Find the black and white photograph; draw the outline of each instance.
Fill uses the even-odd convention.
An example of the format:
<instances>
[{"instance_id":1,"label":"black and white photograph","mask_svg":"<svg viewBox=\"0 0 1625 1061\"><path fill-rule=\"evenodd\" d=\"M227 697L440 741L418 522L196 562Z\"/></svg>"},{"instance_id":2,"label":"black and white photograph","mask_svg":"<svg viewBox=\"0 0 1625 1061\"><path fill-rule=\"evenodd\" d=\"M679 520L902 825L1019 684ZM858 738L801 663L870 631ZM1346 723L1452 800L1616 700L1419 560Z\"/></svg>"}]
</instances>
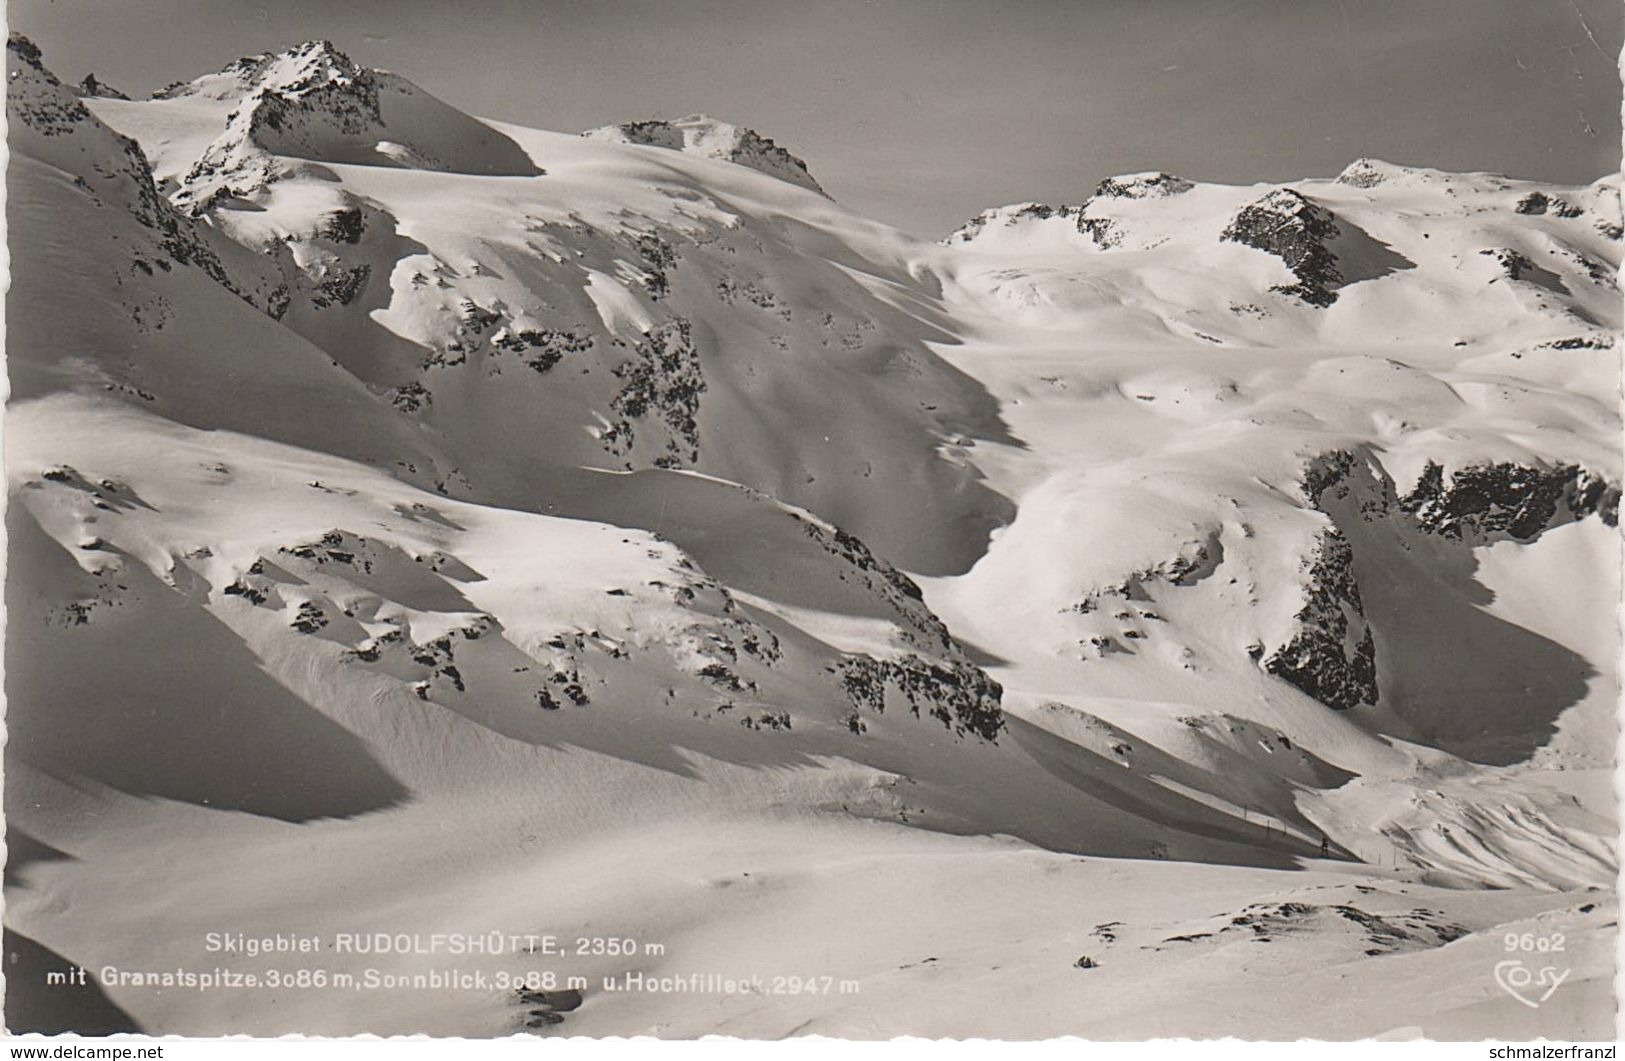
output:
<instances>
[{"instance_id":1,"label":"black and white photograph","mask_svg":"<svg viewBox=\"0 0 1625 1061\"><path fill-rule=\"evenodd\" d=\"M5 200L4 1026L8 1037L565 1039L1390 1041L1611 1043L1616 1039L1621 431L1621 5L1610 0L123 0L9 0Z\"/></svg>"}]
</instances>

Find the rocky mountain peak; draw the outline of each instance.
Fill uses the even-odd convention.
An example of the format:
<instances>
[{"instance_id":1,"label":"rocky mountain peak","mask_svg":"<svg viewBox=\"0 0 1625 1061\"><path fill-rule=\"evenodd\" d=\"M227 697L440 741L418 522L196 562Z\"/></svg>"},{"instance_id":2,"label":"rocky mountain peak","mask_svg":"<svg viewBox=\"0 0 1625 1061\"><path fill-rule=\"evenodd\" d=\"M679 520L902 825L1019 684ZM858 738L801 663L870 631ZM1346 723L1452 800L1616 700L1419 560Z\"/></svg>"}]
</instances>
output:
<instances>
[{"instance_id":1,"label":"rocky mountain peak","mask_svg":"<svg viewBox=\"0 0 1625 1061\"><path fill-rule=\"evenodd\" d=\"M361 67L328 41L310 41L281 53L268 53L241 59L223 72L234 75L241 87L246 110L259 127L279 128L279 120L296 107L320 107L337 117L359 121L381 122L378 100L378 72Z\"/></svg>"},{"instance_id":2,"label":"rocky mountain peak","mask_svg":"<svg viewBox=\"0 0 1625 1061\"><path fill-rule=\"evenodd\" d=\"M383 71L361 67L329 41L309 41L287 51L244 57L221 71L170 91L170 97L194 94L241 103L228 117L226 127L183 180L174 201L193 214L205 212L224 199L257 195L289 169L277 157L337 163L504 175L534 175L539 171L520 147L485 124L444 104L409 82Z\"/></svg>"},{"instance_id":3,"label":"rocky mountain peak","mask_svg":"<svg viewBox=\"0 0 1625 1061\"><path fill-rule=\"evenodd\" d=\"M695 114L671 121L657 119L610 125L586 131L584 137L681 151L685 153L739 164L822 194L824 190L811 175L804 161L755 131L701 114Z\"/></svg>"},{"instance_id":4,"label":"rocky mountain peak","mask_svg":"<svg viewBox=\"0 0 1625 1061\"><path fill-rule=\"evenodd\" d=\"M1082 208L1065 205L1054 206L1037 202L1026 202L988 209L974 217L945 237L941 242L947 245L972 242L985 231L1019 225L1031 221L1046 221L1053 218L1078 219L1080 229Z\"/></svg>"},{"instance_id":5,"label":"rocky mountain peak","mask_svg":"<svg viewBox=\"0 0 1625 1061\"><path fill-rule=\"evenodd\" d=\"M1363 157L1352 162L1341 171L1337 178L1338 183L1354 187L1369 188L1412 174L1413 170L1378 159Z\"/></svg>"},{"instance_id":6,"label":"rocky mountain peak","mask_svg":"<svg viewBox=\"0 0 1625 1061\"><path fill-rule=\"evenodd\" d=\"M33 66L37 70L43 70L40 49L26 36L17 32L11 32L8 37L8 56Z\"/></svg>"},{"instance_id":7,"label":"rocky mountain peak","mask_svg":"<svg viewBox=\"0 0 1625 1061\"><path fill-rule=\"evenodd\" d=\"M1098 197L1134 199L1160 198L1181 194L1190 190L1195 186L1191 181L1159 171L1152 171L1106 178L1097 186L1094 195Z\"/></svg>"},{"instance_id":8,"label":"rocky mountain peak","mask_svg":"<svg viewBox=\"0 0 1625 1061\"><path fill-rule=\"evenodd\" d=\"M372 79L372 71L361 67L329 40L308 41L284 52L257 56L251 62L252 78L264 89L288 95L298 95L331 84L345 85L366 83Z\"/></svg>"},{"instance_id":9,"label":"rocky mountain peak","mask_svg":"<svg viewBox=\"0 0 1625 1061\"><path fill-rule=\"evenodd\" d=\"M77 86L80 96L127 100L131 99L128 95L98 79L94 73L88 73Z\"/></svg>"},{"instance_id":10,"label":"rocky mountain peak","mask_svg":"<svg viewBox=\"0 0 1625 1061\"><path fill-rule=\"evenodd\" d=\"M1340 234L1335 217L1330 211L1290 188L1277 188L1245 207L1234 216L1221 235L1221 240L1240 243L1279 257L1298 280L1297 284L1277 285L1274 290L1299 297L1308 304L1324 308L1337 300L1335 288L1342 284L1343 278L1337 267L1337 259L1327 243Z\"/></svg>"},{"instance_id":11,"label":"rocky mountain peak","mask_svg":"<svg viewBox=\"0 0 1625 1061\"><path fill-rule=\"evenodd\" d=\"M44 65L41 50L22 34L11 33L7 47L7 108L14 138L70 138L85 128L95 128L100 125L71 90L66 86ZM136 157L142 157L131 141L124 141L113 149L124 154L123 144L129 144ZM115 134L103 129L109 147L113 146ZM58 162L54 155L49 161Z\"/></svg>"},{"instance_id":12,"label":"rocky mountain peak","mask_svg":"<svg viewBox=\"0 0 1625 1061\"><path fill-rule=\"evenodd\" d=\"M13 33L8 37L7 56L8 88L7 99L9 116L13 122L45 137L59 136L73 131L76 126L90 119L89 113L72 93L43 65L41 50L22 34Z\"/></svg>"},{"instance_id":13,"label":"rocky mountain peak","mask_svg":"<svg viewBox=\"0 0 1625 1061\"><path fill-rule=\"evenodd\" d=\"M175 98L197 95L220 99L244 98L260 90L294 96L325 85L352 85L369 82L374 72L360 66L330 41L316 39L279 52L264 52L242 57L228 64L218 72L175 84L155 94L155 98Z\"/></svg>"}]
</instances>

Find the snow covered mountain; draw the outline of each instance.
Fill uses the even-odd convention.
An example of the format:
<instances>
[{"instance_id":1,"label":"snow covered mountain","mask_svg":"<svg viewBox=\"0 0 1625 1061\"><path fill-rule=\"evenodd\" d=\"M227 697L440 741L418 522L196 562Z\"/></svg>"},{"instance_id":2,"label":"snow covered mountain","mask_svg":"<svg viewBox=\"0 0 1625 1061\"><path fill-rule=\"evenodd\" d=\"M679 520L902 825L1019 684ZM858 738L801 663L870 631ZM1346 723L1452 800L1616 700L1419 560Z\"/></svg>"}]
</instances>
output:
<instances>
[{"instance_id":1,"label":"snow covered mountain","mask_svg":"<svg viewBox=\"0 0 1625 1061\"><path fill-rule=\"evenodd\" d=\"M587 131L582 136L622 143L670 149L747 166L769 175L822 193L822 189L809 173L805 162L753 131L702 115L693 115L676 121L651 120L613 125Z\"/></svg>"},{"instance_id":2,"label":"snow covered mountain","mask_svg":"<svg viewBox=\"0 0 1625 1061\"><path fill-rule=\"evenodd\" d=\"M154 1031L503 1033L525 1025L583 1034L1370 1035L1396 1028L1578 1038L1611 1025L1619 456L1620 180L1569 189L1360 160L1334 179L1234 188L1145 173L1107 180L1079 206L1003 206L930 245L853 214L826 195L801 161L756 133L702 117L559 135L478 120L321 42L250 58L142 101L60 83L25 39L8 48L11 130L8 469L8 946L94 968L194 968L204 932L536 932L658 942L631 957L585 951L542 964L591 983L579 998L518 992L185 993L117 983L35 1010L41 1024L98 1011ZM1577 939L1562 1004L1530 1014L1487 977L1505 932L1535 927ZM829 977L852 991L628 994L601 985L631 970L678 975L720 967L746 977ZM1372 1005L1320 1018L1289 1004L1353 983ZM328 955L331 971L412 973L419 956ZM521 976L535 955L486 954L481 969ZM1170 1016L1167 992L1205 1000Z\"/></svg>"},{"instance_id":3,"label":"snow covered mountain","mask_svg":"<svg viewBox=\"0 0 1625 1061\"><path fill-rule=\"evenodd\" d=\"M474 174L529 175L538 172L517 144L390 73L361 68L327 42L311 42L283 54L266 54L241 59L221 72L166 91L163 98L179 101L204 100L218 107L231 106L224 129L187 171L174 201L197 214L225 199L254 195L272 181L297 174L322 177L323 170L277 159L397 166Z\"/></svg>"}]
</instances>

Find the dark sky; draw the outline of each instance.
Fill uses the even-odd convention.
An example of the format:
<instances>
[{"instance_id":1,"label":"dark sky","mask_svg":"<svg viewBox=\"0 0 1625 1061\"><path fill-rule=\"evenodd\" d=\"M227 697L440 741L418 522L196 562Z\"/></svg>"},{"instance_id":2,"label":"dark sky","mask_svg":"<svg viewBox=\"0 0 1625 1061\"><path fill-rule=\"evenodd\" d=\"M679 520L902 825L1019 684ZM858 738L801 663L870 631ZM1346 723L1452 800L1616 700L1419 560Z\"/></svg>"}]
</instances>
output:
<instances>
[{"instance_id":1,"label":"dark sky","mask_svg":"<svg viewBox=\"0 0 1625 1061\"><path fill-rule=\"evenodd\" d=\"M834 197L870 215L924 235L938 235L985 207L1026 199L1076 203L1105 175L1158 168L1203 180L1246 182L1332 174L1357 156L1566 182L1587 182L1620 166L1620 85L1617 69L1625 12L1618 0L653 0L282 0L10 0L10 25L34 38L59 76L76 80L89 70L132 95L218 68L237 56L327 37L364 64L390 68L473 114L569 132L620 120L703 112L755 128L797 153Z\"/></svg>"}]
</instances>

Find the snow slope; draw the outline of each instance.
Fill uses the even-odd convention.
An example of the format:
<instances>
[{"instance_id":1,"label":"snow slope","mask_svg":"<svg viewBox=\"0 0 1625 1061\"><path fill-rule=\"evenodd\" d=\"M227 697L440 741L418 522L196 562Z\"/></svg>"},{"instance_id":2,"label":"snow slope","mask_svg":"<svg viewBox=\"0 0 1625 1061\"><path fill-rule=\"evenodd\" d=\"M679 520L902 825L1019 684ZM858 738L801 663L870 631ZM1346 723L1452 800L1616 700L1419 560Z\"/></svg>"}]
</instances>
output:
<instances>
[{"instance_id":1,"label":"snow slope","mask_svg":"<svg viewBox=\"0 0 1625 1061\"><path fill-rule=\"evenodd\" d=\"M12 126L7 689L8 951L29 956L7 1016L12 1028L120 1020L152 1031L706 1034L1156 1035L1607 1035L1617 855L1612 791L1618 558L1619 180L1572 189L1359 161L1335 179L1233 189L1145 173L1107 181L1083 205L1000 207L933 245L847 212L765 137L701 117L565 135L481 122L320 42L253 57L144 101L76 96L15 38L7 103ZM25 986L51 961L127 969L212 968L209 934L498 932L640 939L638 953L463 954L462 969L587 977L582 997L503 990L176 991L118 982L29 1004ZM1574 942L1560 1002L1531 1013L1492 979L1506 932L1564 932ZM421 972L446 960L327 948L319 964L331 976ZM617 990L635 972L740 976L748 989ZM1337 1012L1300 1004L1332 990L1363 1000ZM269 972L288 956L233 954L233 967Z\"/></svg>"}]
</instances>

